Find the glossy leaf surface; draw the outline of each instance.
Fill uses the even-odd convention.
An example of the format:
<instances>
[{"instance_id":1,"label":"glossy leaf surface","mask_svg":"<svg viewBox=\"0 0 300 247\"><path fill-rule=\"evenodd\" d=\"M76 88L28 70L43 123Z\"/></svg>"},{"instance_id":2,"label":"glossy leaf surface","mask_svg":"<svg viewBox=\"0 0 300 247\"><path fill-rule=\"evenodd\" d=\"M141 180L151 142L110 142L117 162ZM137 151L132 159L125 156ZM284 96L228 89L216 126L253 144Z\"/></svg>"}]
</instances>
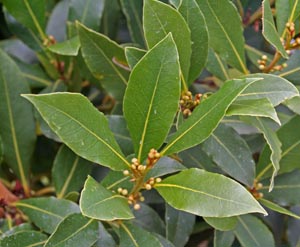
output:
<instances>
[{"instance_id":1,"label":"glossy leaf surface","mask_svg":"<svg viewBox=\"0 0 300 247\"><path fill-rule=\"evenodd\" d=\"M204 220L215 229L218 230L223 231L227 231L232 230L236 227L237 223L237 217L218 218L212 217L204 217Z\"/></svg>"},{"instance_id":2,"label":"glossy leaf surface","mask_svg":"<svg viewBox=\"0 0 300 247\"><path fill-rule=\"evenodd\" d=\"M53 45L48 48L50 51L56 54L67 56L77 56L79 51L80 46L80 42L78 36L75 36L69 40L59 43Z\"/></svg>"},{"instance_id":3,"label":"glossy leaf surface","mask_svg":"<svg viewBox=\"0 0 300 247\"><path fill-rule=\"evenodd\" d=\"M199 169L193 168L188 170L180 172L179 174L169 177L160 183L154 186L167 202L172 206L178 209L198 215L208 217L226 217L255 212L266 214L265 210L257 202L245 188L238 183L222 175L211 173Z\"/></svg>"},{"instance_id":4,"label":"glossy leaf surface","mask_svg":"<svg viewBox=\"0 0 300 247\"><path fill-rule=\"evenodd\" d=\"M227 232L219 231L215 230L214 239L214 247L231 247L234 241L235 237L232 231L225 231Z\"/></svg>"},{"instance_id":5,"label":"glossy leaf surface","mask_svg":"<svg viewBox=\"0 0 300 247\"><path fill-rule=\"evenodd\" d=\"M22 231L17 233L0 240L0 246L3 247L30 247L34 246L37 247L41 247L43 246L47 239L47 235L37 231Z\"/></svg>"}]
</instances>

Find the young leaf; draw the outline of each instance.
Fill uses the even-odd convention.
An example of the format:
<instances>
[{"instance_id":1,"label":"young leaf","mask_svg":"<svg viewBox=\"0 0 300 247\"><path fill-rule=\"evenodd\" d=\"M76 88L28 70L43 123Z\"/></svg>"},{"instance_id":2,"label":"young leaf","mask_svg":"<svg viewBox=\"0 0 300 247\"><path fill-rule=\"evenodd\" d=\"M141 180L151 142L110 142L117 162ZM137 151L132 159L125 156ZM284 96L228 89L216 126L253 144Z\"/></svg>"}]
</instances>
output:
<instances>
[{"instance_id":1,"label":"young leaf","mask_svg":"<svg viewBox=\"0 0 300 247\"><path fill-rule=\"evenodd\" d=\"M284 78L275 75L258 73L256 74L247 75L246 78L263 78L262 80L254 82L253 84L246 89L241 94L238 98L238 100L243 99L243 100L250 99L258 99L265 98L269 99L273 106L277 106L278 105L287 99L295 96L299 96L299 92L295 86Z\"/></svg>"},{"instance_id":2,"label":"young leaf","mask_svg":"<svg viewBox=\"0 0 300 247\"><path fill-rule=\"evenodd\" d=\"M29 194L29 188L28 181L31 159L34 149L34 145L36 140L35 127L35 123L32 108L26 101L20 97L20 94L25 93L30 93L30 89L26 83L26 80L22 77L21 73L15 63L0 49L0 117L1 121L0 128L0 134L2 139L3 147L4 159L20 180L24 188L26 194Z\"/></svg>"},{"instance_id":3,"label":"young leaf","mask_svg":"<svg viewBox=\"0 0 300 247\"><path fill-rule=\"evenodd\" d=\"M248 70L245 63L244 42L243 32L241 19L239 15L232 2L227 0L197 0L197 2L203 14L204 14L206 23L208 27L209 37L209 45L230 65L238 69L242 72L246 74Z\"/></svg>"},{"instance_id":4,"label":"young leaf","mask_svg":"<svg viewBox=\"0 0 300 247\"><path fill-rule=\"evenodd\" d=\"M161 41L170 31L172 34L178 50L180 64L182 75L186 82L188 81L189 72L191 55L191 36L190 31L186 22L182 16L175 9L168 5L156 0L146 0L144 3L144 27L145 37L149 48L151 48Z\"/></svg>"},{"instance_id":5,"label":"young leaf","mask_svg":"<svg viewBox=\"0 0 300 247\"><path fill-rule=\"evenodd\" d=\"M94 30L99 30L102 14L104 7L104 0L89 0L85 1L77 0L70 0L70 4L68 20L71 21L78 21L87 27Z\"/></svg>"},{"instance_id":6,"label":"young leaf","mask_svg":"<svg viewBox=\"0 0 300 247\"><path fill-rule=\"evenodd\" d=\"M66 196L69 192L76 191L82 188L85 180L87 176L91 170L91 163L81 158L74 153L66 146L62 145L59 150L54 161L52 172L52 177L55 188L56 194L58 198L62 198Z\"/></svg>"},{"instance_id":7,"label":"young leaf","mask_svg":"<svg viewBox=\"0 0 300 247\"><path fill-rule=\"evenodd\" d=\"M133 68L146 53L146 51L135 47L126 47L125 49L125 53L128 64L131 69L133 69Z\"/></svg>"},{"instance_id":8,"label":"young leaf","mask_svg":"<svg viewBox=\"0 0 300 247\"><path fill-rule=\"evenodd\" d=\"M275 25L272 12L270 5L270 1L268 0L264 0L262 4L263 10L263 19L262 17L263 24L263 28L262 33L266 40L275 47L280 54L285 58L289 58L286 52L280 39L280 36L277 31Z\"/></svg>"},{"instance_id":9,"label":"young leaf","mask_svg":"<svg viewBox=\"0 0 300 247\"><path fill-rule=\"evenodd\" d=\"M114 138L113 135L109 129L107 120L102 113L95 109L88 99L81 94L69 93L52 93L54 94L34 95L25 95L23 96L33 103L44 119L55 133L59 136L61 140L77 154L90 161L109 167L114 170L120 170L124 169L130 165L126 160Z\"/></svg>"},{"instance_id":10,"label":"young leaf","mask_svg":"<svg viewBox=\"0 0 300 247\"><path fill-rule=\"evenodd\" d=\"M4 5L8 10L19 22L36 33L39 34L42 39L46 39L46 36L44 32L46 19L46 5L45 0L4 0L2 1Z\"/></svg>"},{"instance_id":11,"label":"young leaf","mask_svg":"<svg viewBox=\"0 0 300 247\"><path fill-rule=\"evenodd\" d=\"M210 217L204 217L203 219L210 225L214 228L221 231L229 231L235 229L235 228L237 224L237 217L235 216L233 217L220 218Z\"/></svg>"},{"instance_id":12,"label":"young leaf","mask_svg":"<svg viewBox=\"0 0 300 247\"><path fill-rule=\"evenodd\" d=\"M129 219L134 218L131 212L126 198L118 194L114 193L109 190L105 189L103 186L96 182L93 178L89 176L85 183L84 188L81 195L80 202L80 207L83 215L94 219L101 220L110 221L118 219Z\"/></svg>"},{"instance_id":13,"label":"young leaf","mask_svg":"<svg viewBox=\"0 0 300 247\"><path fill-rule=\"evenodd\" d=\"M234 232L237 238L243 247L263 246L274 247L275 247L275 244L274 239L272 234L268 228L262 221L255 217L250 215L245 215L243 216L239 216L238 219L238 224Z\"/></svg>"},{"instance_id":14,"label":"young leaf","mask_svg":"<svg viewBox=\"0 0 300 247\"><path fill-rule=\"evenodd\" d=\"M139 227L133 225L125 222L120 225L120 247L126 247L130 246L139 247L163 247L159 240L153 235Z\"/></svg>"},{"instance_id":15,"label":"young leaf","mask_svg":"<svg viewBox=\"0 0 300 247\"><path fill-rule=\"evenodd\" d=\"M52 52L56 54L67 56L77 56L79 51L80 45L79 37L77 35L69 40L49 46L48 49Z\"/></svg>"},{"instance_id":16,"label":"young leaf","mask_svg":"<svg viewBox=\"0 0 300 247\"><path fill-rule=\"evenodd\" d=\"M168 36L147 52L147 53L138 63L134 68L131 74L124 98L124 115L128 125L129 130L133 140L136 154L139 160L143 162L151 148L158 149L164 141L172 125L176 113L178 109L178 100L180 96L180 88L179 71L178 56L175 44L170 33Z\"/></svg>"},{"instance_id":17,"label":"young leaf","mask_svg":"<svg viewBox=\"0 0 300 247\"><path fill-rule=\"evenodd\" d=\"M89 29L78 23L77 27L79 35L81 46L81 51L84 59L92 74L100 81L102 86L113 96L120 101L123 97L126 85L127 85L128 71L124 70L119 64L126 62L125 53L123 48L116 43L105 36L90 29Z\"/></svg>"},{"instance_id":18,"label":"young leaf","mask_svg":"<svg viewBox=\"0 0 300 247\"><path fill-rule=\"evenodd\" d=\"M70 214L79 212L79 208L77 204L73 203L73 202L62 199L57 199L53 197L49 197L45 198L39 197L41 198L35 198L22 200L15 203L14 204L17 208L21 210L33 223L43 231L47 233L52 233L56 228L58 224L62 221L64 217Z\"/></svg>"},{"instance_id":19,"label":"young leaf","mask_svg":"<svg viewBox=\"0 0 300 247\"><path fill-rule=\"evenodd\" d=\"M193 230L196 218L195 215L191 214L175 209L167 204L166 205L165 219L166 225L166 238L170 241L177 247L184 247L187 242Z\"/></svg>"},{"instance_id":20,"label":"young leaf","mask_svg":"<svg viewBox=\"0 0 300 247\"><path fill-rule=\"evenodd\" d=\"M17 233L10 236L6 237L1 240L0 241L0 246L3 247L31 247L33 246L38 247L42 247L46 241L47 239L47 235L37 231L20 231L22 232L17 232Z\"/></svg>"},{"instance_id":21,"label":"young leaf","mask_svg":"<svg viewBox=\"0 0 300 247\"><path fill-rule=\"evenodd\" d=\"M204 67L206 63L208 52L208 32L205 21L204 17L196 1L197 0L183 0L180 5L178 9L179 11L186 21L191 32L192 50L190 64L191 64L189 72L188 85L191 85L196 78L197 78Z\"/></svg>"},{"instance_id":22,"label":"young leaf","mask_svg":"<svg viewBox=\"0 0 300 247\"><path fill-rule=\"evenodd\" d=\"M252 157L252 154L247 144L244 139L240 137L240 135L231 128L221 123L218 127L204 143L203 146L203 150L210 155L211 155L215 163L224 171L229 175L234 178L252 188L255 176L255 163Z\"/></svg>"},{"instance_id":23,"label":"young leaf","mask_svg":"<svg viewBox=\"0 0 300 247\"><path fill-rule=\"evenodd\" d=\"M121 0L120 2L122 9L127 21L127 25L129 30L132 41L140 45L142 46L140 47L145 47L145 42L143 28L142 19L143 5L143 1L142 1Z\"/></svg>"},{"instance_id":24,"label":"young leaf","mask_svg":"<svg viewBox=\"0 0 300 247\"><path fill-rule=\"evenodd\" d=\"M90 246L97 241L98 237L99 239L98 225L97 221L84 217L80 214L71 214L64 218L62 222L60 223L44 245L44 247L52 247L57 246L72 247L76 246L77 247L85 247Z\"/></svg>"},{"instance_id":25,"label":"young leaf","mask_svg":"<svg viewBox=\"0 0 300 247\"><path fill-rule=\"evenodd\" d=\"M159 183L155 185L155 187L165 200L172 206L178 209L201 216L208 217L227 217L256 212L266 214L266 212L245 188L238 183L222 175L208 172L196 168L192 168L181 172L177 175L171 176Z\"/></svg>"},{"instance_id":26,"label":"young leaf","mask_svg":"<svg viewBox=\"0 0 300 247\"><path fill-rule=\"evenodd\" d=\"M183 124L179 126L178 131L173 135L171 137L166 147L160 152L165 155L170 154L181 151L196 145L202 142L209 137L209 136L218 125L221 120L224 116L226 111L231 104L243 90L252 83L259 80L254 78L249 80L233 80L226 82L224 86L216 93L211 96L205 100L194 110L192 114Z\"/></svg>"},{"instance_id":27,"label":"young leaf","mask_svg":"<svg viewBox=\"0 0 300 247\"><path fill-rule=\"evenodd\" d=\"M226 113L227 116L240 115L250 116L267 117L273 120L280 125L281 125L281 123L273 106L269 100L268 98L263 98L259 99L250 99L240 100L238 99L233 102L229 108Z\"/></svg>"}]
</instances>

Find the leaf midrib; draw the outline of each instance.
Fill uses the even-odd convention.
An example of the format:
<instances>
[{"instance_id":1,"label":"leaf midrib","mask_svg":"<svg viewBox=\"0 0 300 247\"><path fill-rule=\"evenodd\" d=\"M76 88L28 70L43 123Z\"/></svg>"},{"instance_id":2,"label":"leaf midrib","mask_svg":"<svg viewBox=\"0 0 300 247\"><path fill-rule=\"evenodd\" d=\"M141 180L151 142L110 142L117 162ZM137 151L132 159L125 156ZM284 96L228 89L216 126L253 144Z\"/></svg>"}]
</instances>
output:
<instances>
[{"instance_id":1,"label":"leaf midrib","mask_svg":"<svg viewBox=\"0 0 300 247\"><path fill-rule=\"evenodd\" d=\"M124 224L125 223L121 223L121 226L125 231L128 235L129 237L132 241L135 246L135 247L139 247L139 246L134 237L130 231Z\"/></svg>"},{"instance_id":2,"label":"leaf midrib","mask_svg":"<svg viewBox=\"0 0 300 247\"><path fill-rule=\"evenodd\" d=\"M47 211L38 207L28 204L22 203L23 202L18 202L13 205L18 206L20 206L26 208L32 209L33 210L38 211L51 216L61 219L63 219L63 217L62 216L49 211Z\"/></svg>"},{"instance_id":3,"label":"leaf midrib","mask_svg":"<svg viewBox=\"0 0 300 247\"><path fill-rule=\"evenodd\" d=\"M245 223L241 218L242 217L238 217L238 221L240 221L242 225L249 234L250 236L257 245L258 247L259 245L259 244L248 227Z\"/></svg>"}]
</instances>

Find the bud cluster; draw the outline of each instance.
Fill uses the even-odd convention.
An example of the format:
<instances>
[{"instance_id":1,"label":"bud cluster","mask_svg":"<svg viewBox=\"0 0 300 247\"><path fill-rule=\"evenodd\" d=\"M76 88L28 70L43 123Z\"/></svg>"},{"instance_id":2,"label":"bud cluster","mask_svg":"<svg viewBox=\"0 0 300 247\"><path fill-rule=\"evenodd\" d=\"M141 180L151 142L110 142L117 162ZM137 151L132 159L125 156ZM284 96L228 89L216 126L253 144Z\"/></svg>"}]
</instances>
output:
<instances>
[{"instance_id":1,"label":"bud cluster","mask_svg":"<svg viewBox=\"0 0 300 247\"><path fill-rule=\"evenodd\" d=\"M258 182L259 181L255 180L254 183L253 187L248 189L251 194L257 199L263 198L263 193L259 192L259 190L263 188L263 184Z\"/></svg>"},{"instance_id":2,"label":"bud cluster","mask_svg":"<svg viewBox=\"0 0 300 247\"><path fill-rule=\"evenodd\" d=\"M144 188L147 190L151 190L155 184L160 182L162 181L161 178L157 177L159 178L155 178L151 177L145 184L144 182Z\"/></svg>"},{"instance_id":3,"label":"bud cluster","mask_svg":"<svg viewBox=\"0 0 300 247\"><path fill-rule=\"evenodd\" d=\"M193 110L200 104L200 101L202 94L197 94L193 97L191 92L189 91L184 91L186 92L182 92L180 100L180 105L182 113L183 113L184 117L187 117L191 115Z\"/></svg>"},{"instance_id":4,"label":"bud cluster","mask_svg":"<svg viewBox=\"0 0 300 247\"><path fill-rule=\"evenodd\" d=\"M53 37L55 36L49 35L48 38L43 41L43 45L47 47L52 45L56 44L56 39Z\"/></svg>"}]
</instances>

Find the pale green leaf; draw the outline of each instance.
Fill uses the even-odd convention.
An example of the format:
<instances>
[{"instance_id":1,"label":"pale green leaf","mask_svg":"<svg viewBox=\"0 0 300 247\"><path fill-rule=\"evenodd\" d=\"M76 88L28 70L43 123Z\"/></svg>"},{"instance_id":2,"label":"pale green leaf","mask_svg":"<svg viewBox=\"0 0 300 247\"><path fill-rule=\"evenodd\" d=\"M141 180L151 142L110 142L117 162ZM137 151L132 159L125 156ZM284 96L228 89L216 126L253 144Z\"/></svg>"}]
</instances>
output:
<instances>
[{"instance_id":1,"label":"pale green leaf","mask_svg":"<svg viewBox=\"0 0 300 247\"><path fill-rule=\"evenodd\" d=\"M247 144L244 139L240 137L240 135L231 128L221 123L218 127L204 143L203 146L203 150L211 156L216 164L224 171L230 176L243 183L252 188L255 176L255 163L252 157L252 154Z\"/></svg>"},{"instance_id":2,"label":"pale green leaf","mask_svg":"<svg viewBox=\"0 0 300 247\"><path fill-rule=\"evenodd\" d=\"M141 162L145 159L151 148L158 149L163 143L172 125L176 113L178 109L178 100L180 96L180 88L179 71L178 56L175 44L170 33L169 35L147 52L147 53L138 63L134 68L131 74L124 98L124 114L134 145L137 157Z\"/></svg>"},{"instance_id":3,"label":"pale green leaf","mask_svg":"<svg viewBox=\"0 0 300 247\"><path fill-rule=\"evenodd\" d=\"M56 54L67 56L77 56L79 51L80 45L79 37L77 36L74 37L68 40L49 46L48 49L52 52Z\"/></svg>"},{"instance_id":4,"label":"pale green leaf","mask_svg":"<svg viewBox=\"0 0 300 247\"><path fill-rule=\"evenodd\" d=\"M172 33L175 42L178 50L180 64L182 75L186 82L188 81L189 71L190 67L191 51L192 53L191 44L191 36L190 31L186 22L179 12L177 11L169 5L168 5L156 0L145 0L144 4L143 21L144 29L146 41L150 49L160 41L170 32Z\"/></svg>"},{"instance_id":5,"label":"pale green leaf","mask_svg":"<svg viewBox=\"0 0 300 247\"><path fill-rule=\"evenodd\" d=\"M280 54L285 58L289 58L280 39L280 36L277 31L275 25L272 12L270 5L270 1L268 0L264 0L262 4L263 10L263 15L262 19L263 27L262 33L266 40L275 47Z\"/></svg>"},{"instance_id":6,"label":"pale green leaf","mask_svg":"<svg viewBox=\"0 0 300 247\"><path fill-rule=\"evenodd\" d=\"M23 96L33 103L44 119L55 133L59 136L61 140L77 154L88 160L112 168L110 169L120 170L124 169L130 165L123 155L118 145L115 140L113 135L109 129L107 120L104 115L95 108L93 106L86 97L80 94L72 93L52 93L54 94L34 95L25 95Z\"/></svg>"},{"instance_id":7,"label":"pale green leaf","mask_svg":"<svg viewBox=\"0 0 300 247\"><path fill-rule=\"evenodd\" d=\"M96 182L93 178L89 176L85 183L84 188L81 195L80 202L80 207L83 215L94 219L101 220L110 221L118 219L130 219L134 217L130 210L127 200L124 196L114 193L109 190L105 189L103 186Z\"/></svg>"},{"instance_id":8,"label":"pale green leaf","mask_svg":"<svg viewBox=\"0 0 300 247\"><path fill-rule=\"evenodd\" d=\"M46 247L75 247L73 246L80 247L85 247L90 246L97 241L98 237L99 239L98 225L97 221L84 217L80 214L71 214L64 218L60 223L44 245Z\"/></svg>"},{"instance_id":9,"label":"pale green leaf","mask_svg":"<svg viewBox=\"0 0 300 247\"><path fill-rule=\"evenodd\" d=\"M133 224L123 222L120 226L120 247L130 247L128 246L137 247L163 247L159 240L153 235L149 232L146 231L139 227L132 225Z\"/></svg>"},{"instance_id":10,"label":"pale green leaf","mask_svg":"<svg viewBox=\"0 0 300 247\"><path fill-rule=\"evenodd\" d=\"M81 158L74 153L66 146L62 145L59 150L55 158L52 170L52 178L55 188L56 194L58 198L62 198L66 196L70 192L75 191L79 191L83 186L85 180L87 176L90 172L92 167L90 162Z\"/></svg>"},{"instance_id":11,"label":"pale green leaf","mask_svg":"<svg viewBox=\"0 0 300 247\"><path fill-rule=\"evenodd\" d=\"M251 215L246 215L238 217L238 224L234 232L241 245L244 247L258 247L262 246L275 247L274 237L273 236L271 232L265 224L259 219Z\"/></svg>"},{"instance_id":12,"label":"pale green leaf","mask_svg":"<svg viewBox=\"0 0 300 247\"><path fill-rule=\"evenodd\" d=\"M25 79L22 76L16 64L0 49L0 117L1 121L0 128L0 134L2 139L4 160L9 166L20 180L25 189L25 193L29 195L29 187L28 182L31 159L34 149L36 139L35 128L35 124L32 107L20 97L20 94L25 93L31 93Z\"/></svg>"},{"instance_id":13,"label":"pale green leaf","mask_svg":"<svg viewBox=\"0 0 300 247\"><path fill-rule=\"evenodd\" d=\"M214 94L204 101L194 110L192 114L183 124L179 126L178 131L173 135L171 137L166 147L160 152L165 155L170 154L181 151L196 145L202 142L209 137L209 136L218 125L224 116L227 110L230 105L247 86L256 81L261 80L256 78L248 80L235 80L227 81L224 85L218 92Z\"/></svg>"},{"instance_id":14,"label":"pale green leaf","mask_svg":"<svg viewBox=\"0 0 300 247\"><path fill-rule=\"evenodd\" d=\"M237 224L237 217L235 216L233 217L220 218L210 217L204 217L203 219L210 225L214 228L221 231L229 231L235 229L235 228Z\"/></svg>"},{"instance_id":15,"label":"pale green leaf","mask_svg":"<svg viewBox=\"0 0 300 247\"><path fill-rule=\"evenodd\" d=\"M197 78L204 67L205 66L208 54L208 32L205 21L204 17L196 1L197 0L182 0L180 5L178 9L179 11L186 21L191 32L192 50L190 64L191 64L189 72L188 85L191 85L196 78Z\"/></svg>"},{"instance_id":16,"label":"pale green leaf","mask_svg":"<svg viewBox=\"0 0 300 247\"><path fill-rule=\"evenodd\" d=\"M248 72L245 62L244 39L243 35L242 22L240 17L235 7L231 1L225 0L197 0L197 2L203 14L204 14L206 23L208 27L209 37L209 45L230 65L244 73Z\"/></svg>"},{"instance_id":17,"label":"pale green leaf","mask_svg":"<svg viewBox=\"0 0 300 247\"><path fill-rule=\"evenodd\" d=\"M17 232L17 233L10 236L3 238L5 239L0 240L0 246L3 247L42 247L46 241L47 239L47 235L37 231L20 231L22 232Z\"/></svg>"},{"instance_id":18,"label":"pale green leaf","mask_svg":"<svg viewBox=\"0 0 300 247\"><path fill-rule=\"evenodd\" d=\"M239 115L250 116L267 117L273 120L280 125L281 125L281 123L273 106L268 98L262 98L260 99L238 99L233 102L229 108L226 113L227 116Z\"/></svg>"},{"instance_id":19,"label":"pale green leaf","mask_svg":"<svg viewBox=\"0 0 300 247\"><path fill-rule=\"evenodd\" d=\"M124 92L127 84L127 80L129 73L124 68L121 64L126 62L125 53L123 48L116 43L105 36L92 30L87 28L80 24L77 25L81 46L81 51L84 59L88 67L93 75L100 81L102 86L113 96L120 101L123 97Z\"/></svg>"},{"instance_id":20,"label":"pale green leaf","mask_svg":"<svg viewBox=\"0 0 300 247\"><path fill-rule=\"evenodd\" d=\"M246 189L238 183L222 175L208 172L195 168L183 171L176 175L171 176L167 178L160 183L156 184L155 187L165 200L168 203L175 208L201 216L208 217L227 217L256 212L266 214L266 212Z\"/></svg>"},{"instance_id":21,"label":"pale green leaf","mask_svg":"<svg viewBox=\"0 0 300 247\"><path fill-rule=\"evenodd\" d=\"M78 205L70 201L62 199L57 199L53 197L40 197L38 198L34 198L22 200L15 203L14 204L17 208L21 210L34 224L42 230L47 233L51 233L55 230L57 226L64 218L66 216L73 213L78 213L79 209Z\"/></svg>"}]
</instances>

